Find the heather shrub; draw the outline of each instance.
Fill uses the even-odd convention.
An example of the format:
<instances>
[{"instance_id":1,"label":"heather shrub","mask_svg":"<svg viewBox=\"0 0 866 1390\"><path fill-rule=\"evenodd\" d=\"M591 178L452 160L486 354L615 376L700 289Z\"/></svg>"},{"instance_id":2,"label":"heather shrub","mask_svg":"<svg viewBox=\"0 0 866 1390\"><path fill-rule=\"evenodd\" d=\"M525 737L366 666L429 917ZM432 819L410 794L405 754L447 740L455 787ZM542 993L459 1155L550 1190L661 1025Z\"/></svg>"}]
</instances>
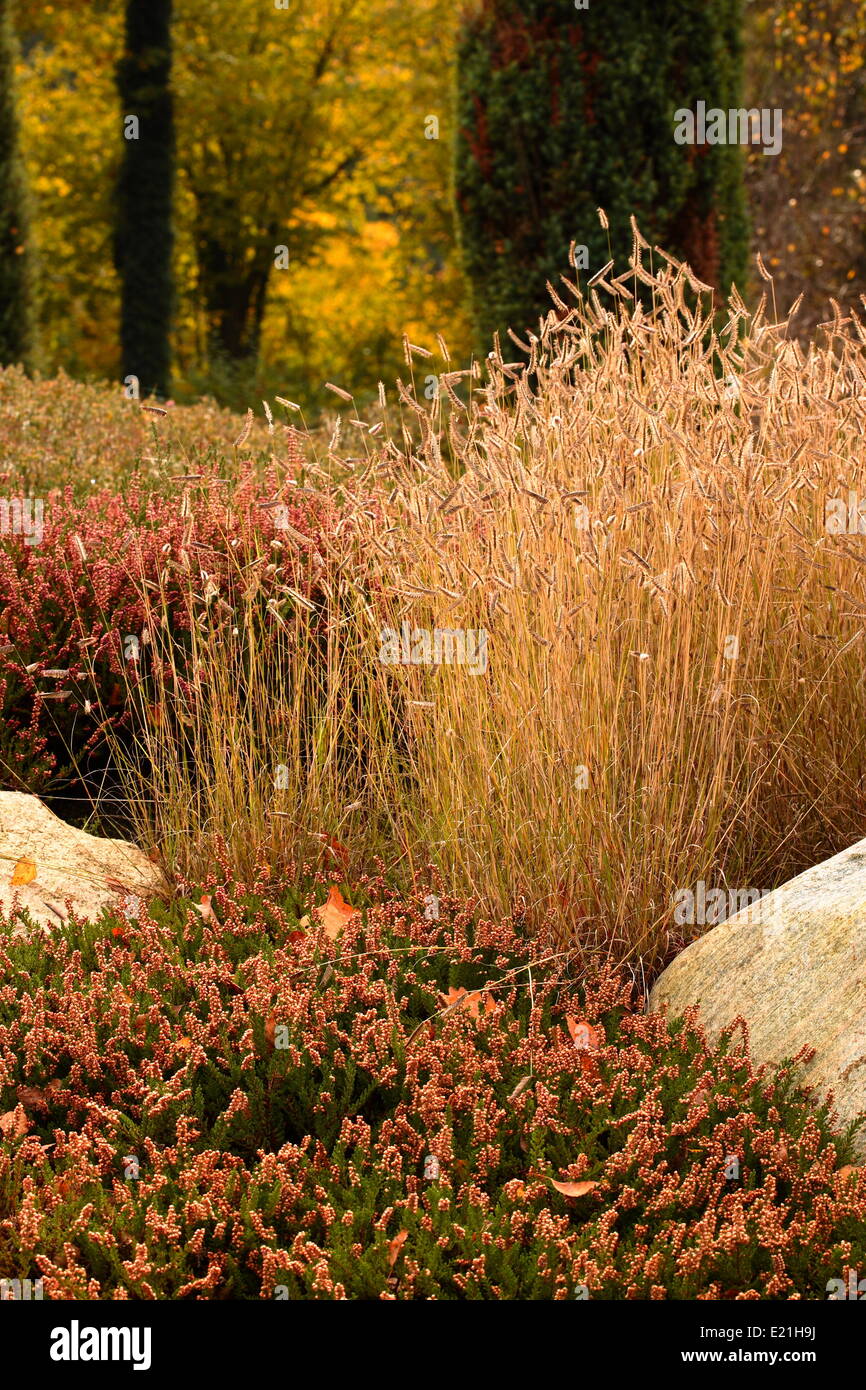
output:
<instances>
[{"instance_id":1,"label":"heather shrub","mask_svg":"<svg viewBox=\"0 0 866 1390\"><path fill-rule=\"evenodd\" d=\"M229 607L238 590L255 580L262 610L286 582L308 603L315 573L311 566L316 534L333 523L334 506L326 497L284 490L286 466L270 465L261 473L250 464L240 466L231 484L205 465L195 478L177 484L173 497L152 489L139 477L129 480L122 495L104 487L77 502L71 487L52 490L44 497L41 542L33 545L22 535L5 535L0 553L0 776L6 785L41 793L76 787L85 801L102 788L104 810L117 800L104 786L106 765L115 771L110 784L116 788L117 744L106 745L107 734L128 747L136 745L136 730L143 719L159 719L154 683L159 678L151 653L159 646L161 669L170 670L172 695L179 699L190 675L191 629ZM279 568L272 561L280 533L277 522L290 526L296 539ZM157 624L167 641L156 644L151 623ZM193 607L193 593L206 593L201 609Z\"/></svg>"},{"instance_id":2,"label":"heather shrub","mask_svg":"<svg viewBox=\"0 0 866 1390\"><path fill-rule=\"evenodd\" d=\"M736 1029L711 1049L692 1019L676 1025L641 1014L632 979L587 969L575 951L527 941L520 925L423 887L402 903L380 881L364 880L351 897L360 910L332 940L297 888L276 882L265 865L246 883L228 881L226 863L215 865L204 897L93 924L73 922L47 939L0 939L0 1274L44 1276L46 1297L67 1298L825 1298L827 1281L866 1258L863 1176L840 1171L851 1158L850 1137L833 1134L828 1115L798 1088L795 1059L775 1080L755 1070ZM584 1183L569 1197L553 1183Z\"/></svg>"}]
</instances>

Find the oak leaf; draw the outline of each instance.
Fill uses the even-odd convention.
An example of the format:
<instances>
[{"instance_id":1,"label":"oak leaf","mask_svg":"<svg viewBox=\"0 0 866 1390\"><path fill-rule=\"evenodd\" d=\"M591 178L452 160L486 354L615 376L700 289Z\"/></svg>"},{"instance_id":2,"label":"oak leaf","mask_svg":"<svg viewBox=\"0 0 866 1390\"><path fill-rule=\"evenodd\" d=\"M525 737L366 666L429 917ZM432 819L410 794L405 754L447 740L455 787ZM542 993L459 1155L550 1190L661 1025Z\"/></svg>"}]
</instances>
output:
<instances>
[{"instance_id":1,"label":"oak leaf","mask_svg":"<svg viewBox=\"0 0 866 1390\"><path fill-rule=\"evenodd\" d=\"M465 1010L476 1021L480 1019L482 1005L486 1015L496 1011L497 1006L491 994L487 989L470 992L464 988L450 987L447 994L441 992L440 997L446 1006L455 1008L459 1011Z\"/></svg>"},{"instance_id":2,"label":"oak leaf","mask_svg":"<svg viewBox=\"0 0 866 1390\"><path fill-rule=\"evenodd\" d=\"M24 886L32 882L36 876L37 870L35 861L27 856L22 856L15 865L11 880L11 886Z\"/></svg>"},{"instance_id":3,"label":"oak leaf","mask_svg":"<svg viewBox=\"0 0 866 1390\"><path fill-rule=\"evenodd\" d=\"M598 1049L603 1039L601 1030L590 1025L584 1021L578 1020L570 1015L566 1015L566 1023L575 1048L581 1051L593 1051Z\"/></svg>"},{"instance_id":4,"label":"oak leaf","mask_svg":"<svg viewBox=\"0 0 866 1390\"><path fill-rule=\"evenodd\" d=\"M326 936L331 940L335 940L350 920L358 915L357 909L352 908L350 904L346 903L337 887L331 886L327 900L324 904L314 910L314 914L324 930Z\"/></svg>"},{"instance_id":5,"label":"oak leaf","mask_svg":"<svg viewBox=\"0 0 866 1390\"><path fill-rule=\"evenodd\" d=\"M48 1109L45 1094L41 1089L21 1084L17 1089L16 1093L20 1103L27 1108L43 1111Z\"/></svg>"}]
</instances>

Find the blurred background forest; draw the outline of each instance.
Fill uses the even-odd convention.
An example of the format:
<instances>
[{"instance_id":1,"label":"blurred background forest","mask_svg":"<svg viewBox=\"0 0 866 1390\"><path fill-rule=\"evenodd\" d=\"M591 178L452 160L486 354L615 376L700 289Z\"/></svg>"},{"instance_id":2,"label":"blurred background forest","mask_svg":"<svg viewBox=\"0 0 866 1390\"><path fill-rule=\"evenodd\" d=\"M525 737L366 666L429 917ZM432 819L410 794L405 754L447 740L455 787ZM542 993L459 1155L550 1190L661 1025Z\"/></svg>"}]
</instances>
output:
<instances>
[{"instance_id":1,"label":"blurred background forest","mask_svg":"<svg viewBox=\"0 0 866 1390\"><path fill-rule=\"evenodd\" d=\"M238 408L281 392L313 412L326 401L325 381L341 383L362 403L403 368L402 337L435 348L435 334L444 336L456 367L465 365L478 341L455 220L454 162L459 123L473 107L473 92L459 93L455 75L466 11L453 0L324 0L278 7L270 0L175 0L171 22L175 141L173 270L175 291L171 394L179 402L209 394ZM124 153L116 68L124 47L125 6L117 0L18 0L12 11L17 32L16 93L20 146L28 187L38 329L31 364L44 373L120 381L120 286L113 253L118 177ZM749 229L747 298L766 288L753 269L757 250L771 274L780 316L803 293L795 330L807 336L830 312L831 295L845 308L866 291L866 0L778 4L750 0L737 10L742 24L743 105L784 109L784 149L773 159L753 145L742 156ZM214 254L248 268L246 342L213 332ZM608 15L612 46L629 8L590 0L600 25ZM584 228L573 226L570 236L586 241Z\"/></svg>"}]
</instances>

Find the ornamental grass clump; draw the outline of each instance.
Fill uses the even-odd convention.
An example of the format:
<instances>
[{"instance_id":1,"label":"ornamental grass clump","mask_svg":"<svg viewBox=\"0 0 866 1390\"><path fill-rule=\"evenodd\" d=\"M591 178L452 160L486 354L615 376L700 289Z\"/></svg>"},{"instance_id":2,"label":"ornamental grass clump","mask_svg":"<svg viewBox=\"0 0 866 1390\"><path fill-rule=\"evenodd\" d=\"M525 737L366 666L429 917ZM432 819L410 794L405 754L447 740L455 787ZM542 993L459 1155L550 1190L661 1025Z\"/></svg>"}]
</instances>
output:
<instances>
[{"instance_id":1,"label":"ornamental grass clump","mask_svg":"<svg viewBox=\"0 0 866 1390\"><path fill-rule=\"evenodd\" d=\"M563 283L539 336L466 371L440 372L433 400L398 381L396 415L383 386L376 424L357 420L350 399L314 483L322 505L340 519L305 540L288 531L260 571L276 577L275 604L259 602L255 569L229 594L206 564L182 574L186 608L197 611L195 700L157 665L153 703L166 717L139 720L141 749L123 780L144 843L162 843L187 875L206 872L214 837L229 839L236 873L245 876L260 844L278 867L320 849L324 866L356 875L382 857L394 882L405 886L432 860L450 893L479 896L489 914L522 911L536 932L554 919L561 938L654 973L708 923L677 921L675 904L695 887L760 895L860 837L866 805L866 698L861 655L866 576L858 499L866 496L864 327L851 313L804 353L781 323L731 297L725 324L690 271L647 247L637 230L629 265L588 287ZM283 567L304 554L316 571L313 607L298 600ZM142 588L161 636L150 651L171 642L172 618L157 590ZM420 352L428 373L430 350L406 342L408 370Z\"/></svg>"},{"instance_id":2,"label":"ornamental grass clump","mask_svg":"<svg viewBox=\"0 0 866 1390\"><path fill-rule=\"evenodd\" d=\"M796 1060L775 1078L753 1069L743 1033L735 1027L712 1049L692 1019L674 1025L642 1013L632 979L605 971L587 974L576 950L526 939L521 926L449 897L433 878L402 902L379 879L340 885L350 907L323 911L324 882L310 898L274 879L263 860L247 883L230 880L226 856L196 893L164 906L27 940L0 930L0 1277L43 1277L45 1298L583 1299L818 1298L866 1258L866 1179L850 1165L852 1136L835 1134L828 1115L798 1088Z\"/></svg>"}]
</instances>

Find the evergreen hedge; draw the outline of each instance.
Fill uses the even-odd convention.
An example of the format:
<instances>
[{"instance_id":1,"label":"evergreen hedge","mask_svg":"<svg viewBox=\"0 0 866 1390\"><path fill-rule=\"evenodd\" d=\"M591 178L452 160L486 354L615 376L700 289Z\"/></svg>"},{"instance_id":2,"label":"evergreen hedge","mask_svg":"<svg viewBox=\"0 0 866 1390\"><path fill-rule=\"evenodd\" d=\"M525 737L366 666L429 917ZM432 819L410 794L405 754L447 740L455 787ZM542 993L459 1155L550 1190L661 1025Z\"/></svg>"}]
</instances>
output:
<instances>
[{"instance_id":1,"label":"evergreen hedge","mask_svg":"<svg viewBox=\"0 0 866 1390\"><path fill-rule=\"evenodd\" d=\"M740 146L679 145L674 141L675 111L695 108L697 101L726 110L739 106L742 64L741 0L620 0L614 5L593 0L582 10L569 0L471 0L464 14L459 48L455 188L463 260L472 291L479 346L486 352L494 330L530 330L551 306L546 281L561 289L560 274L571 274L567 257L570 241L587 248L588 275L614 257L619 271L625 271L632 246L631 214L649 242L686 261L701 280L722 290L744 279L748 239ZM597 208L605 209L610 230L601 226Z\"/></svg>"}]
</instances>

